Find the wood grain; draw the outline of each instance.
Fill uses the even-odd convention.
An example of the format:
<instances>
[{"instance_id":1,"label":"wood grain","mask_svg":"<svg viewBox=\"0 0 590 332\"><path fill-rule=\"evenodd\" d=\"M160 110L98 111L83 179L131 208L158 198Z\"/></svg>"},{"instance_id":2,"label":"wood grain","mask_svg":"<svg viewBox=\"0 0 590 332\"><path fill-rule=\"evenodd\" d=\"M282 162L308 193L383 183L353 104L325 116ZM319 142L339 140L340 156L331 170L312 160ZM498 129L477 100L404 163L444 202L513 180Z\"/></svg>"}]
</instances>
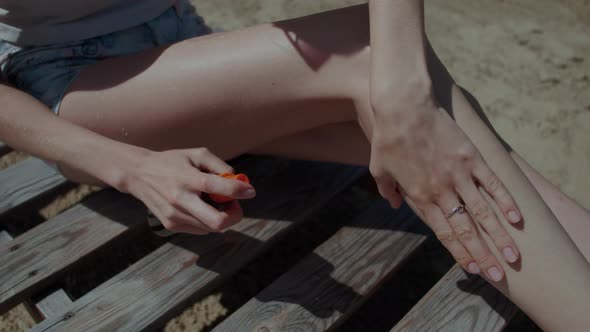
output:
<instances>
[{"instance_id":1,"label":"wood grain","mask_svg":"<svg viewBox=\"0 0 590 332\"><path fill-rule=\"evenodd\" d=\"M67 181L63 176L40 160L35 158L29 158L1 171L0 172L0 215L10 209L26 202L51 190Z\"/></svg>"},{"instance_id":2,"label":"wood grain","mask_svg":"<svg viewBox=\"0 0 590 332\"><path fill-rule=\"evenodd\" d=\"M473 331L484 332L501 331L519 309L507 299L507 298L479 276L468 276L459 265L455 265L411 310L391 331L393 332L406 331L416 332L421 331Z\"/></svg>"},{"instance_id":3,"label":"wood grain","mask_svg":"<svg viewBox=\"0 0 590 332\"><path fill-rule=\"evenodd\" d=\"M42 299L33 305L38 312L42 319L54 316L64 311L68 306L72 304L71 300L64 290L58 289ZM5 231L0 231L0 244L5 243L13 239L11 235Z\"/></svg>"},{"instance_id":4,"label":"wood grain","mask_svg":"<svg viewBox=\"0 0 590 332\"><path fill-rule=\"evenodd\" d=\"M297 162L286 168L271 164L261 166L255 171L247 171L258 193L257 198L243 202L246 218L225 233L205 236L178 236L138 262L75 302L69 311L59 318L46 320L35 327L32 331L77 331L150 330L158 327L191 300L204 295L250 261L300 221L323 205L328 200L362 174L366 174L366 170L354 167L304 162Z\"/></svg>"},{"instance_id":5,"label":"wood grain","mask_svg":"<svg viewBox=\"0 0 590 332\"><path fill-rule=\"evenodd\" d=\"M36 309L38 310L42 318L45 319L59 315L66 311L73 303L70 297L66 293L63 289L58 289L36 303L35 304Z\"/></svg>"},{"instance_id":6,"label":"wood grain","mask_svg":"<svg viewBox=\"0 0 590 332\"><path fill-rule=\"evenodd\" d=\"M99 193L66 211L62 214L37 226L8 243L0 244L0 313L31 295L35 291L56 278L70 266L124 233L131 227L145 224L145 211L140 208L139 203L129 196L108 190Z\"/></svg>"},{"instance_id":7,"label":"wood grain","mask_svg":"<svg viewBox=\"0 0 590 332\"><path fill-rule=\"evenodd\" d=\"M349 225L345 226L292 269L281 277L216 327L213 331L322 331L333 329L365 301L372 292L406 260L426 239L423 223L407 208L397 211L390 208L387 202L381 200Z\"/></svg>"}]
</instances>

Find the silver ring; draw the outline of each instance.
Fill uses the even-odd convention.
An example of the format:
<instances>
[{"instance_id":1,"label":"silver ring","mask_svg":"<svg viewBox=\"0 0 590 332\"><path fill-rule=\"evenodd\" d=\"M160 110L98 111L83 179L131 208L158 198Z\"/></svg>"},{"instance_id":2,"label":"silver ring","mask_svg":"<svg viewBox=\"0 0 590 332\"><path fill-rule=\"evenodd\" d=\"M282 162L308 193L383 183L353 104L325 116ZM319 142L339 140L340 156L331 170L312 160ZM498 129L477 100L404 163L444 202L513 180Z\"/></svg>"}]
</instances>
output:
<instances>
[{"instance_id":1,"label":"silver ring","mask_svg":"<svg viewBox=\"0 0 590 332\"><path fill-rule=\"evenodd\" d=\"M167 237L175 234L176 233L170 231L164 227L164 226L158 218L149 210L148 209L147 220L147 221L151 231L157 235L163 237Z\"/></svg>"},{"instance_id":2,"label":"silver ring","mask_svg":"<svg viewBox=\"0 0 590 332\"><path fill-rule=\"evenodd\" d=\"M458 205L458 206L452 209L446 216L447 220L455 214L460 214L464 213L465 209L464 205Z\"/></svg>"}]
</instances>

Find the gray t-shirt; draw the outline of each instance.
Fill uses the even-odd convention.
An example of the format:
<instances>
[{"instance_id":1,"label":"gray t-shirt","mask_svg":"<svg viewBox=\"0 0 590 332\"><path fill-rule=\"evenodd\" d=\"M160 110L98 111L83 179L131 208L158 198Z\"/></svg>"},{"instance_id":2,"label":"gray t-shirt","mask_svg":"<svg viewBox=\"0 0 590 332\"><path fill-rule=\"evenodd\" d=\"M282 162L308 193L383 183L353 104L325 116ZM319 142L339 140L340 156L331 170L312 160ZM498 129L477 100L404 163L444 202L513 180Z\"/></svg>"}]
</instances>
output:
<instances>
[{"instance_id":1,"label":"gray t-shirt","mask_svg":"<svg viewBox=\"0 0 590 332\"><path fill-rule=\"evenodd\" d=\"M135 26L152 19L163 13L174 4L176 0L0 0L0 39L21 46L42 45L90 38Z\"/></svg>"}]
</instances>

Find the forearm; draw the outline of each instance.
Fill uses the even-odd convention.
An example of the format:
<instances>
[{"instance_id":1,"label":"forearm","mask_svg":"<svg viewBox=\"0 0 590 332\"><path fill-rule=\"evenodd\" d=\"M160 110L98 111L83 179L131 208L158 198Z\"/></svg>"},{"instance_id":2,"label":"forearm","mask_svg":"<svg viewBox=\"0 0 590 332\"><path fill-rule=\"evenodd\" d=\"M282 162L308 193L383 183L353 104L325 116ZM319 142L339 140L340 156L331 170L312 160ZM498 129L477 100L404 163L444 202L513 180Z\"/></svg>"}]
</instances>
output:
<instances>
[{"instance_id":1,"label":"forearm","mask_svg":"<svg viewBox=\"0 0 590 332\"><path fill-rule=\"evenodd\" d=\"M128 145L112 140L64 120L52 114L47 107L28 95L14 88L0 84L0 104L3 108L0 112L0 139L12 147L48 161L55 162L61 166L71 170L75 170L77 174L86 174L73 179L79 182L83 182L95 184L106 184L117 188L121 186L123 174L121 174L122 164L131 164L136 157L143 152L142 149Z\"/></svg>"},{"instance_id":2,"label":"forearm","mask_svg":"<svg viewBox=\"0 0 590 332\"><path fill-rule=\"evenodd\" d=\"M430 80L428 74L426 56L426 39L424 25L424 7L423 0L371 0L369 3L371 39L371 96L374 101L385 99L384 103L388 105L390 96L401 89L428 89Z\"/></svg>"}]
</instances>

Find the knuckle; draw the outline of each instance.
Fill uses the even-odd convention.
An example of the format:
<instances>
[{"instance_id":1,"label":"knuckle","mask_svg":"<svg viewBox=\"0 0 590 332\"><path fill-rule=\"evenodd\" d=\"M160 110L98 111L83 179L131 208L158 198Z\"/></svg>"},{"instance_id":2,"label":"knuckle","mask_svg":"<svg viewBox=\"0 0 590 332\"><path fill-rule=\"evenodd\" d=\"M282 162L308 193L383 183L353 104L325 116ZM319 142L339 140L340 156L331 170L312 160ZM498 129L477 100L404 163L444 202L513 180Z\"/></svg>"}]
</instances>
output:
<instances>
[{"instance_id":1,"label":"knuckle","mask_svg":"<svg viewBox=\"0 0 590 332\"><path fill-rule=\"evenodd\" d=\"M173 206L177 207L181 205L182 199L182 191L178 189L174 189L170 194L169 199L169 203Z\"/></svg>"},{"instance_id":2,"label":"knuckle","mask_svg":"<svg viewBox=\"0 0 590 332\"><path fill-rule=\"evenodd\" d=\"M458 255L454 255L456 262L463 266L467 266L473 259L470 255L462 254L456 254Z\"/></svg>"},{"instance_id":3,"label":"knuckle","mask_svg":"<svg viewBox=\"0 0 590 332\"><path fill-rule=\"evenodd\" d=\"M164 227L168 230L174 232L179 232L180 230L180 224L176 222L172 221L169 221L167 225L165 223Z\"/></svg>"},{"instance_id":4,"label":"knuckle","mask_svg":"<svg viewBox=\"0 0 590 332\"><path fill-rule=\"evenodd\" d=\"M476 221L483 221L488 219L493 216L492 215L493 213L489 206L486 202L478 201L471 206L471 211L470 211Z\"/></svg>"},{"instance_id":5,"label":"knuckle","mask_svg":"<svg viewBox=\"0 0 590 332\"><path fill-rule=\"evenodd\" d=\"M214 232L222 232L224 228L222 227L220 223L213 223L209 225L209 228Z\"/></svg>"},{"instance_id":6,"label":"knuckle","mask_svg":"<svg viewBox=\"0 0 590 332\"><path fill-rule=\"evenodd\" d=\"M220 232L227 228L227 216L226 218L223 214L219 214L211 220L211 224L209 226L212 230L216 232Z\"/></svg>"},{"instance_id":7,"label":"knuckle","mask_svg":"<svg viewBox=\"0 0 590 332\"><path fill-rule=\"evenodd\" d=\"M494 241L495 243L504 244L508 244L512 242L512 239L510 235L505 231L501 229L497 229L499 230L493 230L489 232L491 237Z\"/></svg>"},{"instance_id":8,"label":"knuckle","mask_svg":"<svg viewBox=\"0 0 590 332\"><path fill-rule=\"evenodd\" d=\"M206 158L210 156L210 151L205 147L199 147L201 148L197 148L194 150L194 154L199 158Z\"/></svg>"},{"instance_id":9,"label":"knuckle","mask_svg":"<svg viewBox=\"0 0 590 332\"><path fill-rule=\"evenodd\" d=\"M175 209L171 206L166 206L168 207L163 208L162 213L162 218L163 218L162 222L166 227L166 223L175 223L174 219L176 215Z\"/></svg>"},{"instance_id":10,"label":"knuckle","mask_svg":"<svg viewBox=\"0 0 590 332\"><path fill-rule=\"evenodd\" d=\"M477 150L472 144L469 144L462 146L457 152L460 158L464 161L470 161L474 160L477 155Z\"/></svg>"},{"instance_id":11,"label":"knuckle","mask_svg":"<svg viewBox=\"0 0 590 332\"><path fill-rule=\"evenodd\" d=\"M210 193L212 185L211 182L207 176L200 176L197 181L198 189L203 192Z\"/></svg>"},{"instance_id":12,"label":"knuckle","mask_svg":"<svg viewBox=\"0 0 590 332\"><path fill-rule=\"evenodd\" d=\"M370 165L370 166L369 170L372 176L377 182L381 181L385 179L385 173L382 168L378 167L374 165Z\"/></svg>"},{"instance_id":13,"label":"knuckle","mask_svg":"<svg viewBox=\"0 0 590 332\"><path fill-rule=\"evenodd\" d=\"M415 187L408 190L407 194L411 199L417 203L426 203L431 201L430 199L430 195L428 191L421 187Z\"/></svg>"},{"instance_id":14,"label":"knuckle","mask_svg":"<svg viewBox=\"0 0 590 332\"><path fill-rule=\"evenodd\" d=\"M455 236L453 232L451 231L439 231L441 232L437 232L436 235L437 239L444 245L452 243L454 240L455 242Z\"/></svg>"},{"instance_id":15,"label":"knuckle","mask_svg":"<svg viewBox=\"0 0 590 332\"><path fill-rule=\"evenodd\" d=\"M487 179L485 185L487 189L488 190L494 193L498 192L502 187L502 183L498 176L494 174L491 174Z\"/></svg>"},{"instance_id":16,"label":"knuckle","mask_svg":"<svg viewBox=\"0 0 590 332\"><path fill-rule=\"evenodd\" d=\"M458 238L462 241L470 241L476 237L477 236L477 232L475 228L471 226L463 226L461 227L457 227L456 231Z\"/></svg>"},{"instance_id":17,"label":"knuckle","mask_svg":"<svg viewBox=\"0 0 590 332\"><path fill-rule=\"evenodd\" d=\"M167 230L172 231L177 231L180 224L179 222L175 220L174 216L170 213L166 213L166 216L161 220L162 224Z\"/></svg>"},{"instance_id":18,"label":"knuckle","mask_svg":"<svg viewBox=\"0 0 590 332\"><path fill-rule=\"evenodd\" d=\"M431 193L430 195L434 201L438 201L444 197L448 191L445 187L439 184L436 186L432 187Z\"/></svg>"}]
</instances>

